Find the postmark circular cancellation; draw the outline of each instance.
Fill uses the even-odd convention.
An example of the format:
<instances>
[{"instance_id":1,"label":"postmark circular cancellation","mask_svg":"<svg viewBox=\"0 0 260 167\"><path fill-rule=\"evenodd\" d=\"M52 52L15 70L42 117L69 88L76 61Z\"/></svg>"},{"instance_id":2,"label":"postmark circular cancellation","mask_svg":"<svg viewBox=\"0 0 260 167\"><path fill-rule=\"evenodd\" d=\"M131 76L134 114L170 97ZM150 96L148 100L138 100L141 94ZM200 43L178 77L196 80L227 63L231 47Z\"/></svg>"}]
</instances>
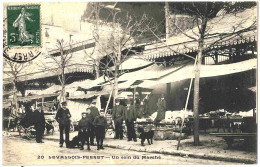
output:
<instances>
[{"instance_id":1,"label":"postmark circular cancellation","mask_svg":"<svg viewBox=\"0 0 260 167\"><path fill-rule=\"evenodd\" d=\"M3 56L9 60L14 62L21 63L27 62L32 60L38 57L42 53L41 29L41 19L40 4L24 4L22 5L6 5L5 10L6 18L4 18L4 41Z\"/></svg>"}]
</instances>

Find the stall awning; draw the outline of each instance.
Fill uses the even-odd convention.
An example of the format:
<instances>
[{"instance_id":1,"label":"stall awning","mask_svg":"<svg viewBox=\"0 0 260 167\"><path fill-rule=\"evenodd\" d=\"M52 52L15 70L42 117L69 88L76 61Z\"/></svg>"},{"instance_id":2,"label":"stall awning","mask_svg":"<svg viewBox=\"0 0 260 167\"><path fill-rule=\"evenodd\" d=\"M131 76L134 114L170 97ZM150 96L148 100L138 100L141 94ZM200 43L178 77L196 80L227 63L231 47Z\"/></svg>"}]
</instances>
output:
<instances>
[{"instance_id":1,"label":"stall awning","mask_svg":"<svg viewBox=\"0 0 260 167\"><path fill-rule=\"evenodd\" d=\"M205 45L208 49L212 49L221 47L225 46L235 45L257 41L257 30L256 26L257 18L257 7L253 7L255 8L248 9L240 13L234 14L229 14L211 19L208 24L206 31L208 36L205 40ZM199 34L197 26L191 30L184 32L188 35L182 34L172 37L165 43L158 43L151 45L146 46L145 50L143 54L146 59L153 59L161 57L165 57L174 55L178 55L183 53L187 54L196 51L198 48L198 41L193 39L188 36L198 39L198 36L195 34ZM224 35L218 35L222 33Z\"/></svg>"},{"instance_id":2,"label":"stall awning","mask_svg":"<svg viewBox=\"0 0 260 167\"><path fill-rule=\"evenodd\" d=\"M181 65L177 65L173 67L165 67L161 65L157 65L155 64L148 67L134 72L126 73L119 77L118 81L122 81L135 80L133 81L140 80L157 79L174 71L178 70L182 68L186 65L192 61L189 60L187 61L183 61Z\"/></svg>"},{"instance_id":3,"label":"stall awning","mask_svg":"<svg viewBox=\"0 0 260 167\"><path fill-rule=\"evenodd\" d=\"M154 63L152 62L142 58L142 55L137 55L139 56L132 56L126 60L119 66L119 70L128 70L135 69L151 65L152 64ZM111 67L110 70L114 70L115 68L116 67Z\"/></svg>"},{"instance_id":4,"label":"stall awning","mask_svg":"<svg viewBox=\"0 0 260 167\"><path fill-rule=\"evenodd\" d=\"M87 80L80 83L79 87L80 87L87 90L88 89L90 89L94 87L98 87L102 85L104 83L108 81L110 79L107 77L102 76L94 80Z\"/></svg>"},{"instance_id":5,"label":"stall awning","mask_svg":"<svg viewBox=\"0 0 260 167\"><path fill-rule=\"evenodd\" d=\"M225 75L242 72L250 70L257 69L257 59L251 59L244 61L240 62L231 64L215 65L202 65L201 68L200 74L200 78L211 77L213 77ZM151 89L156 88L157 83L158 84L175 82L187 79L190 79L192 76L194 79L194 74L193 72L194 68L193 64L187 64L182 68L178 70L176 70L163 77L153 80L145 80L140 85L139 83L138 87L149 88Z\"/></svg>"},{"instance_id":6,"label":"stall awning","mask_svg":"<svg viewBox=\"0 0 260 167\"><path fill-rule=\"evenodd\" d=\"M47 97L54 97L60 95L57 93L53 94L51 94L37 95L30 96L24 97L18 97L18 101L30 101L35 99L39 99Z\"/></svg>"},{"instance_id":7,"label":"stall awning","mask_svg":"<svg viewBox=\"0 0 260 167\"><path fill-rule=\"evenodd\" d=\"M99 92L93 92L82 95L76 96L68 97L69 100L78 100L87 99L103 95L111 94L110 93L109 91L101 91Z\"/></svg>"},{"instance_id":8,"label":"stall awning","mask_svg":"<svg viewBox=\"0 0 260 167\"><path fill-rule=\"evenodd\" d=\"M33 73L29 73L25 75L22 75L18 76L18 81L21 82L26 81L39 79L46 78L50 77L57 76L61 73L59 73L60 70L56 68L55 69L51 69L37 72ZM93 73L93 69L90 67L84 64L72 64L74 65L69 65L65 70L65 74L73 73L78 72L80 72ZM3 78L3 83L6 84L11 83L11 79L9 78L5 78L4 80Z\"/></svg>"},{"instance_id":9,"label":"stall awning","mask_svg":"<svg viewBox=\"0 0 260 167\"><path fill-rule=\"evenodd\" d=\"M118 84L118 89L120 90L130 88L131 86L135 81L136 80L129 80L125 82L123 82ZM110 91L111 91L113 86L110 84L106 84L108 85L104 85L103 90Z\"/></svg>"},{"instance_id":10,"label":"stall awning","mask_svg":"<svg viewBox=\"0 0 260 167\"><path fill-rule=\"evenodd\" d=\"M54 85L44 90L40 91L38 91L40 92L36 94L43 94L41 95L48 94L53 94L59 92L61 89L61 85Z\"/></svg>"},{"instance_id":11,"label":"stall awning","mask_svg":"<svg viewBox=\"0 0 260 167\"><path fill-rule=\"evenodd\" d=\"M200 76L201 78L208 77L213 77L230 74L237 73L254 69L258 68L257 67L257 59L252 59L232 64L214 65L202 65L201 68ZM194 68L193 65L188 65L181 70L174 72L171 74L165 77L161 78L159 82L161 83L165 83L174 82L182 80L191 78L191 75L194 79L194 74L192 75Z\"/></svg>"}]
</instances>

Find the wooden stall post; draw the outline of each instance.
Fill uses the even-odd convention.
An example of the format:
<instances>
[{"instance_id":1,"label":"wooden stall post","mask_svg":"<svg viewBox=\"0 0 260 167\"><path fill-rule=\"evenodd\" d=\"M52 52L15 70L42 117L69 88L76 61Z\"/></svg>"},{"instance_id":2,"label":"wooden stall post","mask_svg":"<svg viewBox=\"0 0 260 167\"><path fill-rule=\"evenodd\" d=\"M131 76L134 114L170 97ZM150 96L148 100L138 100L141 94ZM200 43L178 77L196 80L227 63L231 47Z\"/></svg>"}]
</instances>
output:
<instances>
[{"instance_id":1,"label":"wooden stall post","mask_svg":"<svg viewBox=\"0 0 260 167\"><path fill-rule=\"evenodd\" d=\"M186 112L189 99L191 88L193 80L194 74L193 72L191 75L191 78L189 88L187 97L185 105L184 114L183 115L181 127L179 139L178 138L177 150L179 150L179 147L182 134L183 127L185 118L185 114ZM197 55L194 63L194 69L195 71L195 67L198 56Z\"/></svg>"},{"instance_id":2,"label":"wooden stall post","mask_svg":"<svg viewBox=\"0 0 260 167\"><path fill-rule=\"evenodd\" d=\"M113 92L113 88L109 96L109 98L106 105L104 116L106 115L108 106L110 102L111 97Z\"/></svg>"},{"instance_id":3,"label":"wooden stall post","mask_svg":"<svg viewBox=\"0 0 260 167\"><path fill-rule=\"evenodd\" d=\"M170 105L170 99L169 101L171 89L171 83L167 83L166 86L166 96L167 100L166 98L166 103L167 111L170 107L169 103Z\"/></svg>"},{"instance_id":4,"label":"wooden stall post","mask_svg":"<svg viewBox=\"0 0 260 167\"><path fill-rule=\"evenodd\" d=\"M136 102L135 103L136 96L136 87L134 87L133 94L133 104L135 108Z\"/></svg>"},{"instance_id":5,"label":"wooden stall post","mask_svg":"<svg viewBox=\"0 0 260 167\"><path fill-rule=\"evenodd\" d=\"M42 111L43 109L44 97L42 97Z\"/></svg>"}]
</instances>

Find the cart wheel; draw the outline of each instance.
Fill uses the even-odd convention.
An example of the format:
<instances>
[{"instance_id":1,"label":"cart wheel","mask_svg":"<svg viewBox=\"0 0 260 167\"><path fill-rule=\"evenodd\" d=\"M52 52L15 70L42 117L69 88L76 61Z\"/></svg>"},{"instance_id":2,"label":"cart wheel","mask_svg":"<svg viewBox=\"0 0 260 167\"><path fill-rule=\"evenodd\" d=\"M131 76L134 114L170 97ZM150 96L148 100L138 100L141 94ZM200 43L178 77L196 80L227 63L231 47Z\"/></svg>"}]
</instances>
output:
<instances>
[{"instance_id":1,"label":"cart wheel","mask_svg":"<svg viewBox=\"0 0 260 167\"><path fill-rule=\"evenodd\" d=\"M26 136L25 129L26 128L24 128L20 125L17 126L17 127L19 134L20 137L22 137Z\"/></svg>"},{"instance_id":2,"label":"cart wheel","mask_svg":"<svg viewBox=\"0 0 260 167\"><path fill-rule=\"evenodd\" d=\"M31 139L36 135L33 135L33 131L35 131L35 130L32 126L25 129L26 138Z\"/></svg>"}]
</instances>

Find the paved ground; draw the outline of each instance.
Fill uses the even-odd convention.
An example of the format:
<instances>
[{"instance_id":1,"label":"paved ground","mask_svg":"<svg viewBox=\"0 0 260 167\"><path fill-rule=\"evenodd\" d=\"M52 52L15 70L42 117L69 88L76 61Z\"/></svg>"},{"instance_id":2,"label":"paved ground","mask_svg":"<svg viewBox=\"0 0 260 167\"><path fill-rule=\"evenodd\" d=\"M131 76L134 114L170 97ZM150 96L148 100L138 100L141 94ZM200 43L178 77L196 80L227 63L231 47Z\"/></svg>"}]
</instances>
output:
<instances>
[{"instance_id":1,"label":"paved ground","mask_svg":"<svg viewBox=\"0 0 260 167\"><path fill-rule=\"evenodd\" d=\"M105 150L97 150L95 146L92 146L91 151L75 149L60 148L57 141L53 140L45 140L45 143L41 144L35 143L34 139L30 141L16 137L8 136L3 136L3 165L43 165L52 164L56 165L58 164L62 165L71 164L176 164L192 164L196 165L201 164L239 164L237 163L224 162L222 161L208 160L193 158L176 156L159 154L131 151L111 148L105 147ZM64 159L69 158L71 159Z\"/></svg>"},{"instance_id":2,"label":"paved ground","mask_svg":"<svg viewBox=\"0 0 260 167\"><path fill-rule=\"evenodd\" d=\"M127 142L126 139L122 140L116 140L111 138L114 136L109 136L108 132L105 140L103 145L114 148L118 148L126 150L139 151L143 152L158 153L166 154L175 155L189 156L198 158L211 159L227 161L236 162L248 163L252 164L257 162L257 153L243 150L241 146L237 144L237 147L233 149L227 149L227 145L225 141L221 138L207 134L200 134L200 138L201 146L193 146L193 136L188 136L188 138L181 140L181 146L179 150L177 150L177 140L163 140L165 141L154 140L154 145L149 145L145 141L145 147L141 146L139 138L137 142ZM45 136L46 139L59 140L59 135L57 131L54 135ZM78 132L74 132L70 134L71 140Z\"/></svg>"}]
</instances>

